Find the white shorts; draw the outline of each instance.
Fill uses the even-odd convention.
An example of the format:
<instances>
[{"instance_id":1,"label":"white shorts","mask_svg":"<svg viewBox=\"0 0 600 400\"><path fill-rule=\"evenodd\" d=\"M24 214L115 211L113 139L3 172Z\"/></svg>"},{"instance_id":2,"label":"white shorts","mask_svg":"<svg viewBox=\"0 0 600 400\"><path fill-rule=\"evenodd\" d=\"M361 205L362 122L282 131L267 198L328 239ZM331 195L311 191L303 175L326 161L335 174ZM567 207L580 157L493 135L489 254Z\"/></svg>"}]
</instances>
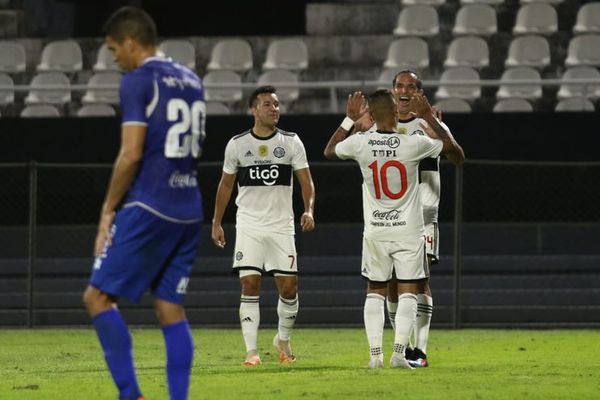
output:
<instances>
[{"instance_id":1,"label":"white shorts","mask_svg":"<svg viewBox=\"0 0 600 400\"><path fill-rule=\"evenodd\" d=\"M278 234L263 232L237 229L235 247L233 261L233 269L238 270L241 276L256 274L260 275L263 271L275 275L297 275L297 255L295 245L294 236L287 234Z\"/></svg>"},{"instance_id":2,"label":"white shorts","mask_svg":"<svg viewBox=\"0 0 600 400\"><path fill-rule=\"evenodd\" d=\"M392 277L392 271L395 271L396 278L400 281L417 280L428 278L429 274L425 250L425 241L424 236L411 241L401 241L388 242L374 241L363 237L362 264L362 275L371 282L378 283L384 283L390 281Z\"/></svg>"},{"instance_id":3,"label":"white shorts","mask_svg":"<svg viewBox=\"0 0 600 400\"><path fill-rule=\"evenodd\" d=\"M437 222L432 222L425 225L425 236L426 252L430 259L432 264L437 264L439 261L439 227Z\"/></svg>"}]
</instances>

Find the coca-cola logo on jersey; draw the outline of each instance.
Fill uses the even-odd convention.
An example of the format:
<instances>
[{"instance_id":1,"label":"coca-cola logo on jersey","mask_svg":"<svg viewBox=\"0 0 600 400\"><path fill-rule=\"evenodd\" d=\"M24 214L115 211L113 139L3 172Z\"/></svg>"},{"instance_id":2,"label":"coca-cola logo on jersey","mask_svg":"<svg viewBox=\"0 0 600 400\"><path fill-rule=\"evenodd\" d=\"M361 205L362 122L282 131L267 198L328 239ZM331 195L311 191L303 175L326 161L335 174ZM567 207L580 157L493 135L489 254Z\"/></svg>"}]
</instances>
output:
<instances>
[{"instance_id":1,"label":"coca-cola logo on jersey","mask_svg":"<svg viewBox=\"0 0 600 400\"><path fill-rule=\"evenodd\" d=\"M397 209L393 209L393 210L386 211L374 210L372 214L373 218L380 220L391 221L398 220L400 217L400 213L401 211Z\"/></svg>"},{"instance_id":2,"label":"coca-cola logo on jersey","mask_svg":"<svg viewBox=\"0 0 600 400\"><path fill-rule=\"evenodd\" d=\"M253 167L249 168L249 175L250 179L255 180L261 180L265 186L271 186L275 184L279 175L279 170L277 165L272 165L267 169L262 169L259 167Z\"/></svg>"},{"instance_id":3,"label":"coca-cola logo on jersey","mask_svg":"<svg viewBox=\"0 0 600 400\"><path fill-rule=\"evenodd\" d=\"M377 139L370 139L368 142L369 145L374 146L382 145L387 146L391 148L396 148L399 146L400 142L400 138L396 136L391 136L387 138Z\"/></svg>"},{"instance_id":4,"label":"coca-cola logo on jersey","mask_svg":"<svg viewBox=\"0 0 600 400\"><path fill-rule=\"evenodd\" d=\"M194 172L183 174L178 171L174 171L170 176L169 181L169 186L173 188L182 188L197 187L198 185L196 176L196 172Z\"/></svg>"}]
</instances>

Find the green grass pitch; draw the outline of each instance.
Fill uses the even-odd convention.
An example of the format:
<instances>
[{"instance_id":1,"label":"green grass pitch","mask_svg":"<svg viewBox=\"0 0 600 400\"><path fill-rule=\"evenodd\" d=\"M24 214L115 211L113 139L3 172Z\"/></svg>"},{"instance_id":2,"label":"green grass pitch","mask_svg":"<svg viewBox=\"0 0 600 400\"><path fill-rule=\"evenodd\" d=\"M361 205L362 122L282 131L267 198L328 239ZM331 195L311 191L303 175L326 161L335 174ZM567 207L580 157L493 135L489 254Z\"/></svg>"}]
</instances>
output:
<instances>
[{"instance_id":1,"label":"green grass pitch","mask_svg":"<svg viewBox=\"0 0 600 400\"><path fill-rule=\"evenodd\" d=\"M263 366L250 368L240 366L244 353L240 329L193 329L196 350L190 394L191 400L258 399L421 399L600 399L600 330L432 330L428 351L431 367L412 371L391 369L387 365L391 353L392 331L386 328L385 339L386 367L380 370L367 370L368 350L363 329L296 329L291 343L299 359L295 365L279 365L270 343L275 331L271 329L260 330L259 343ZM30 400L117 399L117 392L106 369L94 331L90 329L42 329L38 330L0 330L0 400L21 399ZM164 371L164 350L162 337L158 329L134 329L132 333L139 381L147 400L168 399Z\"/></svg>"}]
</instances>

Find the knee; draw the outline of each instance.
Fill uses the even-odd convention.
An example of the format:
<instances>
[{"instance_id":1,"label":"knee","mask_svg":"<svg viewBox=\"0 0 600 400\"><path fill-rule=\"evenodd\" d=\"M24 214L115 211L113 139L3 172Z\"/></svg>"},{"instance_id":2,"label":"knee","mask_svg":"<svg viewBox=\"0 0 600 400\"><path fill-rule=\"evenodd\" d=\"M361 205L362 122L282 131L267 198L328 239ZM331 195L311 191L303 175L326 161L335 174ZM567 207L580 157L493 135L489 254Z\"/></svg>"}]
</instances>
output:
<instances>
[{"instance_id":1,"label":"knee","mask_svg":"<svg viewBox=\"0 0 600 400\"><path fill-rule=\"evenodd\" d=\"M242 293L243 295L252 296L259 296L260 292L260 282L246 280L241 282Z\"/></svg>"},{"instance_id":2,"label":"knee","mask_svg":"<svg viewBox=\"0 0 600 400\"><path fill-rule=\"evenodd\" d=\"M289 299L294 299L297 295L297 285L294 281L294 283L290 283L282 286L281 288L280 295L282 298Z\"/></svg>"},{"instance_id":3,"label":"knee","mask_svg":"<svg viewBox=\"0 0 600 400\"><path fill-rule=\"evenodd\" d=\"M82 299L84 304L87 309L91 314L95 314L109 308L113 307L113 302L108 295L90 286L88 286L82 295Z\"/></svg>"}]
</instances>

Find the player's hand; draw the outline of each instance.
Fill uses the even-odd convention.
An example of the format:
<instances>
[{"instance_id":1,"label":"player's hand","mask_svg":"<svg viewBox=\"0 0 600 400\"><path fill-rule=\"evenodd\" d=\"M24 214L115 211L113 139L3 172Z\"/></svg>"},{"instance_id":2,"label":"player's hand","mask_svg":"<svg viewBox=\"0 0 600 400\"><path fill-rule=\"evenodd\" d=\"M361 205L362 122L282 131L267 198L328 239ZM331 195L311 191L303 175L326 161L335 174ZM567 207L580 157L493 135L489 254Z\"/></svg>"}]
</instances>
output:
<instances>
[{"instance_id":1,"label":"player's hand","mask_svg":"<svg viewBox=\"0 0 600 400\"><path fill-rule=\"evenodd\" d=\"M426 96L420 93L415 93L411 98L409 103L411 116L416 117L423 118L428 115L434 115L432 107L429 103Z\"/></svg>"},{"instance_id":2,"label":"player's hand","mask_svg":"<svg viewBox=\"0 0 600 400\"><path fill-rule=\"evenodd\" d=\"M366 113L362 115L359 119L355 120L354 129L355 132L366 132L373 126L374 122L370 113L366 111Z\"/></svg>"},{"instance_id":3,"label":"player's hand","mask_svg":"<svg viewBox=\"0 0 600 400\"><path fill-rule=\"evenodd\" d=\"M419 125L425 132L428 136L434 139L439 139L439 137L435 131L427 124L425 123L420 123Z\"/></svg>"},{"instance_id":4,"label":"player's hand","mask_svg":"<svg viewBox=\"0 0 600 400\"><path fill-rule=\"evenodd\" d=\"M441 109L439 109L435 107L432 106L432 109L434 117L440 121L442 121L442 113Z\"/></svg>"},{"instance_id":5,"label":"player's hand","mask_svg":"<svg viewBox=\"0 0 600 400\"><path fill-rule=\"evenodd\" d=\"M361 91L357 91L351 94L350 94L348 98L346 111L346 115L354 121L356 121L362 117L367 111L366 103L363 95Z\"/></svg>"},{"instance_id":6,"label":"player's hand","mask_svg":"<svg viewBox=\"0 0 600 400\"><path fill-rule=\"evenodd\" d=\"M308 212L304 212L301 217L300 222L302 231L304 232L308 232L313 230L315 226L314 218L313 217L312 213Z\"/></svg>"},{"instance_id":7,"label":"player's hand","mask_svg":"<svg viewBox=\"0 0 600 400\"><path fill-rule=\"evenodd\" d=\"M221 225L220 224L216 224L212 226L211 239L212 237L213 242L217 247L224 248L226 244L225 238L224 231Z\"/></svg>"},{"instance_id":8,"label":"player's hand","mask_svg":"<svg viewBox=\"0 0 600 400\"><path fill-rule=\"evenodd\" d=\"M110 230L114 220L116 214L114 210L110 212L103 212L101 215L97 235L95 240L94 249L94 256L96 257L100 256L105 246L110 246L112 243L112 238Z\"/></svg>"}]
</instances>

